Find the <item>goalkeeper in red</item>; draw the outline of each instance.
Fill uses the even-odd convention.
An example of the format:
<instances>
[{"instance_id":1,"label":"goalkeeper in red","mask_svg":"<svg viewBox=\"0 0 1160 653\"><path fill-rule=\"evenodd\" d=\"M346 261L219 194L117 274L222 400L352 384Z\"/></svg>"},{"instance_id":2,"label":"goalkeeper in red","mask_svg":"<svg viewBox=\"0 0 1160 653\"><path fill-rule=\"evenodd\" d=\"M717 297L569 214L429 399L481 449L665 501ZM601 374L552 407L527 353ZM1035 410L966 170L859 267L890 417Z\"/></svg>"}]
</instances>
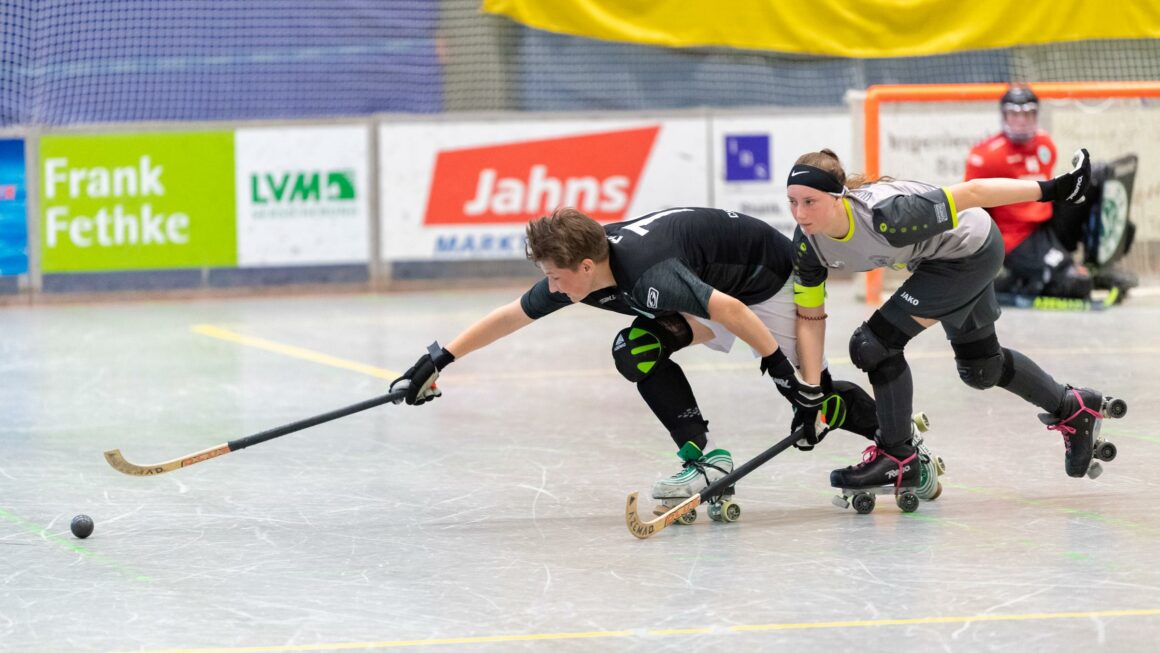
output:
<instances>
[{"instance_id":1,"label":"goalkeeper in red","mask_svg":"<svg viewBox=\"0 0 1160 653\"><path fill-rule=\"evenodd\" d=\"M842 427L872 439L878 427L873 401L858 385L830 380L823 361L815 361L813 384L802 383L796 372L795 325L797 318L792 294L793 254L789 239L766 223L746 215L718 209L685 207L654 212L630 221L602 225L576 209L564 208L527 224L527 257L538 265L546 276L516 300L493 310L442 348L435 344L390 387L407 389L407 404L422 404L441 395L434 382L449 363L576 302L626 315L632 322L612 337L611 355L617 370L631 382L674 441L683 469L653 485L653 497L670 506L693 495L734 469L732 457L711 434L687 378L673 355L695 343L726 353L739 338L761 359L757 367L795 407L794 426L800 449L811 449L827 431L814 428L821 410L829 428ZM937 459L923 449L926 466L924 497L931 498L938 495ZM908 425L907 446L913 445Z\"/></svg>"},{"instance_id":2,"label":"goalkeeper in red","mask_svg":"<svg viewBox=\"0 0 1160 653\"><path fill-rule=\"evenodd\" d=\"M1005 255L1003 269L996 281L996 292L1032 296L1044 295L1055 297L1088 299L1093 288L1118 288L1124 291L1139 284L1136 276L1116 264L1092 270L1075 263L1074 256L1090 229L1089 222L1099 217L1100 211L1092 211L1091 192L1085 192L1085 202L1025 202L986 208L1002 234ZM1039 98L1027 86L1011 86L1000 100L1002 131L972 146L966 164L965 179L988 178L1004 178L1046 181L1052 178L1057 159L1056 145L1048 133L1039 127ZM1093 165L1093 183L1097 186L1104 181L1107 169L1105 165ZM1132 236L1130 232L1126 237L1125 251L1130 247Z\"/></svg>"},{"instance_id":3,"label":"goalkeeper in red","mask_svg":"<svg viewBox=\"0 0 1160 653\"><path fill-rule=\"evenodd\" d=\"M796 258L795 301L803 318L824 316L825 284L829 270L864 271L878 268L909 269L912 275L848 338L852 363L867 373L873 387L880 429L875 444L868 448L861 463L831 472L831 484L856 500L861 496L892 489L900 498L902 489L918 483L917 453L909 435L914 383L903 351L910 340L932 325L940 324L952 348L959 376L966 385L977 389L1002 388L1041 408L1040 420L1063 436L1065 472L1074 478L1097 474L1101 468L1093 465L1093 450L1110 451L1097 439L1102 416L1121 416L1127 405L1091 389L1060 384L1024 354L1001 346L994 326L1000 312L992 282L1003 261L1003 241L998 229L983 208L1023 202L1082 201L1092 173L1086 149L1076 153L1074 170L1051 180L976 179L941 188L920 182L848 177L836 155L828 150L801 155L789 173L787 191L791 212L797 223L794 244ZM800 318L797 324L802 379L817 382L821 371L826 322Z\"/></svg>"}]
</instances>

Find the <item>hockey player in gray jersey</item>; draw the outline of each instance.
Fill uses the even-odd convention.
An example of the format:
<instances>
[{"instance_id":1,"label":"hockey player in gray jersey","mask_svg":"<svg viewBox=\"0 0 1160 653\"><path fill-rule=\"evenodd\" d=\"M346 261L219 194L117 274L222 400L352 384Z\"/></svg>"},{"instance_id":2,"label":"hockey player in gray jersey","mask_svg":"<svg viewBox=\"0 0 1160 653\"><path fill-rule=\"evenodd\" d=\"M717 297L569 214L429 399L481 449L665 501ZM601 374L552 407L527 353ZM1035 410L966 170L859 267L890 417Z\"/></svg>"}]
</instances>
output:
<instances>
[{"instance_id":1,"label":"hockey player in gray jersey","mask_svg":"<svg viewBox=\"0 0 1160 653\"><path fill-rule=\"evenodd\" d=\"M859 464L832 472L831 484L853 498L860 513L873 509L872 491L893 491L904 510L916 508L898 498L918 480L915 448L911 442L912 377L904 355L905 344L928 327L940 322L952 348L961 380L975 389L1001 387L1044 409L1039 419L1064 436L1066 473L1072 477L1095 476L1102 469L1092 460L1094 449L1105 461L1114 457L1114 447L1098 438L1101 417L1122 417L1127 405L1090 389L1060 384L1022 353L1000 346L994 324L1000 313L992 283L1002 264L1004 252L1001 234L983 208L1030 201L1082 201L1091 176L1087 150L1077 151L1073 170L1052 180L976 179L941 188L913 181L848 179L835 153L824 150L801 156L789 173L787 193L791 211L798 225L795 234L795 300L799 313L797 331L801 371L805 382L818 379L824 345L825 282L829 270L864 271L880 268L907 269L913 272L888 301L854 332L849 341L850 359L867 374L874 389L880 433Z\"/></svg>"}]
</instances>

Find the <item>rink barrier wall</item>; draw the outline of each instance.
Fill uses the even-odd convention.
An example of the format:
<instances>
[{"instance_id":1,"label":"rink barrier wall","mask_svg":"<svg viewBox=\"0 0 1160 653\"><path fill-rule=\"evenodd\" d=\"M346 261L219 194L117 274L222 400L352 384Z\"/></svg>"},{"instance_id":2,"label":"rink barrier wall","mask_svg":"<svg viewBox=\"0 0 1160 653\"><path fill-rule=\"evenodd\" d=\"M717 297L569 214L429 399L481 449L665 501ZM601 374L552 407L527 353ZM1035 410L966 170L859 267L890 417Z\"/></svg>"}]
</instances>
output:
<instances>
[{"instance_id":1,"label":"rink barrier wall","mask_svg":"<svg viewBox=\"0 0 1160 653\"><path fill-rule=\"evenodd\" d=\"M815 109L691 110L637 113L392 115L343 120L218 123L143 123L0 130L0 139L23 139L27 272L0 277L0 301L50 301L92 295L105 298L335 287L376 290L413 285L462 285L541 276L524 257L523 225L556 203L573 203L609 222L676 205L728 206L766 220L786 231L791 225L784 202L784 175L801 149L829 146L843 153L853 152L847 111L831 107ZM158 189L214 193L225 215L212 216L220 225L199 236L207 245L199 250L136 259L127 243L114 240L113 216L138 215L146 198L114 194L115 168L138 167L138 184ZM289 193L295 181L284 178L305 169L354 188L360 208L353 218L327 227L326 218L304 216L305 232L258 214L247 203L263 194ZM216 169L204 170L179 156L208 139L233 148L229 156L203 153ZM81 245L62 253L61 243L75 234L61 216L92 218L76 229ZM185 210L193 223L203 198L153 208L159 211ZM103 257L92 254L100 232L121 251ZM55 225L55 243L49 243L46 224ZM69 174L75 165L80 180L74 189ZM489 182L490 201L478 198ZM103 224L93 217L106 208ZM232 158L234 171L222 170ZM120 190L130 187L122 174Z\"/></svg>"}]
</instances>

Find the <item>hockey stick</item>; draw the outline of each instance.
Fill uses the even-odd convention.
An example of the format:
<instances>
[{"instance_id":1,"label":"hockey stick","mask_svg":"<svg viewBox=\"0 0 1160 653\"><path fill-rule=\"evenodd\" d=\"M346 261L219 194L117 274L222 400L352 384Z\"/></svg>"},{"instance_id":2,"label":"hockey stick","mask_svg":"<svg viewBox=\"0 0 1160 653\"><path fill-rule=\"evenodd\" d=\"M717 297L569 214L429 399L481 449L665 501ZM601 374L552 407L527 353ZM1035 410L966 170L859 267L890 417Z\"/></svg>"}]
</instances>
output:
<instances>
[{"instance_id":1,"label":"hockey stick","mask_svg":"<svg viewBox=\"0 0 1160 653\"><path fill-rule=\"evenodd\" d=\"M642 521L637 508L637 499L638 493L634 492L628 496L625 512L626 521L629 531L638 539L646 539L673 523L702 503L716 496L766 462L792 446L801 436L796 431L789 436L709 485L699 493L690 497L661 515L650 521Z\"/></svg>"},{"instance_id":2,"label":"hockey stick","mask_svg":"<svg viewBox=\"0 0 1160 653\"><path fill-rule=\"evenodd\" d=\"M214 458L288 434L331 421L378 406L400 400L405 396L406 390L401 389L390 393L342 408L241 438L182 457L156 464L144 466L131 463L123 457L119 449L105 451L104 456L109 465L121 473L134 476L151 476L169 472Z\"/></svg>"}]
</instances>

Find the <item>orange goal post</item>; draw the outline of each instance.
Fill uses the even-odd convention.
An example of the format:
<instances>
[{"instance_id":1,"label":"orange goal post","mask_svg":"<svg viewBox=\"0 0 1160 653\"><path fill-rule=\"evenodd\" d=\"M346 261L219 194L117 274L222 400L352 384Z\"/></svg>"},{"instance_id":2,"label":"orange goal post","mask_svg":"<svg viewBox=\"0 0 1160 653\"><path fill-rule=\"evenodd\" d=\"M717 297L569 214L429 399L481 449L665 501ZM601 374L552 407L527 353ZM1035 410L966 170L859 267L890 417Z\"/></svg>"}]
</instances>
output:
<instances>
[{"instance_id":1,"label":"orange goal post","mask_svg":"<svg viewBox=\"0 0 1160 653\"><path fill-rule=\"evenodd\" d=\"M1009 85L1003 83L979 84L909 85L881 85L869 87L864 94L855 94L855 122L861 122L863 170L871 178L881 175L921 180L946 186L961 180L970 146L1001 128L998 101ZM1160 82L1061 82L1028 84L1041 100L1040 124L1056 141L1060 160L1055 173L1060 173L1077 147L1087 147L1095 160L1108 160L1130 151L1140 155L1140 166L1133 195L1132 214L1139 225L1139 213L1160 212L1160 111ZM879 269L866 274L865 295L867 303L876 304L882 302L883 273ZM1150 234L1150 225L1140 225L1136 240L1160 239L1160 233ZM860 97L861 105L860 117L856 100Z\"/></svg>"}]
</instances>

